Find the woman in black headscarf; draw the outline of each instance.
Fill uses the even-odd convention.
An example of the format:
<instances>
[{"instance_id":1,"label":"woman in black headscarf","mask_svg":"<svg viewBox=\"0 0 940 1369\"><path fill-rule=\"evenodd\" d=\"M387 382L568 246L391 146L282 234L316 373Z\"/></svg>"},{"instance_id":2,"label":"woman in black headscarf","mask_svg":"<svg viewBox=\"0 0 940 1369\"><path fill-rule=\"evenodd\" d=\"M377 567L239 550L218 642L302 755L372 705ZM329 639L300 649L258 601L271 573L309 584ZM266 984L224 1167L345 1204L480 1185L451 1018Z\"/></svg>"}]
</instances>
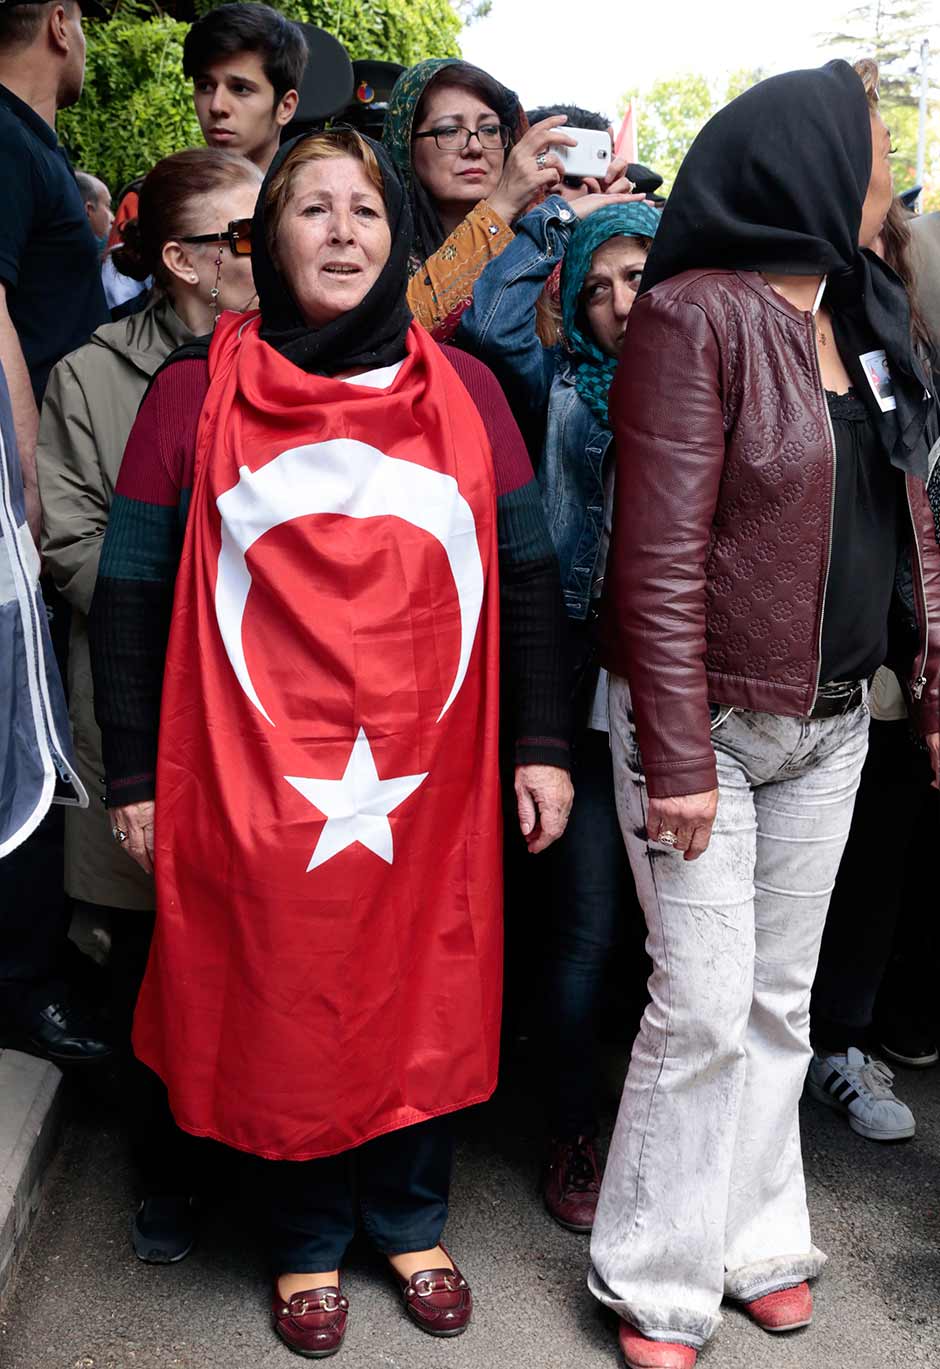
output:
<instances>
[{"instance_id":1,"label":"woman in black headscarf","mask_svg":"<svg viewBox=\"0 0 940 1369\"><path fill-rule=\"evenodd\" d=\"M471 1290L441 1245L453 1152L447 1115L488 1097L496 1084L502 949L497 666L501 635L508 662L520 827L531 851L543 850L563 830L571 800L559 578L525 447L494 377L476 360L438 346L412 319L406 300L411 215L398 177L382 148L350 130L297 139L277 156L262 187L250 237L260 315L221 315L209 346L185 348L157 377L134 425L120 474L92 611L93 664L114 837L157 881L157 927L135 1019L134 1052L164 1082L178 1127L260 1157L274 1233L273 1323L297 1353L318 1358L340 1349L348 1314L339 1271L361 1208L366 1228L398 1279L410 1318L431 1335L457 1336L471 1319ZM189 1211L180 1174L150 1182L160 1201L137 1215L137 1248L144 1258L181 1258L186 1242L167 1243L168 1203Z\"/></svg>"},{"instance_id":2,"label":"woman in black headscarf","mask_svg":"<svg viewBox=\"0 0 940 1369\"><path fill-rule=\"evenodd\" d=\"M802 1174L797 1107L809 1058L809 997L829 896L847 834L867 740L867 681L887 656L897 662L936 764L940 729L940 563L926 491L937 416L913 347L904 286L870 250L890 204L889 136L858 75L844 61L763 81L715 116L699 135L680 171L649 258L610 402L617 457L615 506L602 621L602 661L611 673L610 720L620 822L649 928L650 998L631 1061L594 1225L590 1287L619 1314L626 1364L647 1369L688 1369L717 1325L723 1296L743 1303L760 1326L776 1332L807 1324L813 1311L809 1286L826 1258L812 1245ZM881 1084L867 1062L838 1082L838 1096L878 1110Z\"/></svg>"}]
</instances>

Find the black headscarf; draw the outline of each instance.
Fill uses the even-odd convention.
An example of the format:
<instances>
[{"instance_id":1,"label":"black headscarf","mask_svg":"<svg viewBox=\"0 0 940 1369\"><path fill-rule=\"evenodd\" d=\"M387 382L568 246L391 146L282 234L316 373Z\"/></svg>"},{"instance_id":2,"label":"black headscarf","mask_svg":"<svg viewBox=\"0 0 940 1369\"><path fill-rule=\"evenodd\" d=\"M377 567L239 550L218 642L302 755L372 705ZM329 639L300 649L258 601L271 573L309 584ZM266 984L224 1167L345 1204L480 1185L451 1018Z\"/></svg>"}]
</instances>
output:
<instances>
[{"instance_id":1,"label":"black headscarf","mask_svg":"<svg viewBox=\"0 0 940 1369\"><path fill-rule=\"evenodd\" d=\"M913 350L908 299L903 283L875 253L857 246L861 217L872 169L870 114L865 89L857 73L845 61L833 61L818 69L792 72L763 81L727 105L702 129L682 163L643 274L642 292L688 269L714 267L798 275L828 274L826 301L831 308L837 346L858 394L868 403L893 465L926 480L930 402L925 396L925 377ZM883 414L871 392L858 356L876 347L884 349L891 372L897 409Z\"/></svg>"},{"instance_id":2,"label":"black headscarf","mask_svg":"<svg viewBox=\"0 0 940 1369\"><path fill-rule=\"evenodd\" d=\"M305 322L284 277L279 272L268 250L265 205L270 184L292 149L306 138L323 136L313 132L294 139L281 147L263 182L255 210L252 229L252 261L254 281L261 309L261 338L298 367L310 373L328 375L359 367L375 368L392 364L405 357L405 337L413 318L405 297L409 278L408 263L412 245L411 209L394 166L381 145L366 138L378 161L383 181L385 202L391 236L391 253L378 279L358 306L319 329Z\"/></svg>"}]
</instances>

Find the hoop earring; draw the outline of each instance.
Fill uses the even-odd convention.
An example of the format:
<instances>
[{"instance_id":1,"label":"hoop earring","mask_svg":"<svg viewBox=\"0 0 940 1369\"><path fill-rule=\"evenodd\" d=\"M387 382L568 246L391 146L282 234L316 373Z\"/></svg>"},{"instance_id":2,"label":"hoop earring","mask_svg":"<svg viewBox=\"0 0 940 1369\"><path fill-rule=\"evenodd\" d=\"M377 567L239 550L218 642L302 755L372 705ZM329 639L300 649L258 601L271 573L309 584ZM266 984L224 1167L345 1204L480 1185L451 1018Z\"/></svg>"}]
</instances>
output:
<instances>
[{"instance_id":1,"label":"hoop earring","mask_svg":"<svg viewBox=\"0 0 940 1369\"><path fill-rule=\"evenodd\" d=\"M213 312L213 325L218 321L219 313L219 304L223 256L223 249L220 243L217 259L215 263L216 269L216 275L215 282L210 291L210 300Z\"/></svg>"}]
</instances>

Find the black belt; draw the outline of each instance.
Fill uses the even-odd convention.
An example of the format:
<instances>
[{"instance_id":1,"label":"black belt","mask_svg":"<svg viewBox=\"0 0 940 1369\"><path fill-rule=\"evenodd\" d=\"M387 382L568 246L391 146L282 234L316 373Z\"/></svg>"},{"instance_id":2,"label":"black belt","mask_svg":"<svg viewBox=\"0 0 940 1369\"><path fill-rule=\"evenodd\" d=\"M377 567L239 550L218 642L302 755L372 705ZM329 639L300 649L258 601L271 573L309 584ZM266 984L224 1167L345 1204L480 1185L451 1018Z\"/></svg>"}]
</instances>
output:
<instances>
[{"instance_id":1,"label":"black belt","mask_svg":"<svg viewBox=\"0 0 940 1369\"><path fill-rule=\"evenodd\" d=\"M864 701L867 681L834 682L824 685L819 688L813 709L808 716L812 719L825 719L841 715L861 706Z\"/></svg>"}]
</instances>

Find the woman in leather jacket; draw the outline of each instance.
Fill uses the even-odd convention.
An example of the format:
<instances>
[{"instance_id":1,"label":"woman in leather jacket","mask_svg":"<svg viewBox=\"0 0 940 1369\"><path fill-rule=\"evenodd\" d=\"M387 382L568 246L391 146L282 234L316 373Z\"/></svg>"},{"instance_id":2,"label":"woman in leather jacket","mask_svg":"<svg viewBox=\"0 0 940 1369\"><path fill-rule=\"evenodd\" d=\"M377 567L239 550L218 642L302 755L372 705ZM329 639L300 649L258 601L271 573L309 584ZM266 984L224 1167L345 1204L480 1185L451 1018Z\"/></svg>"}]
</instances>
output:
<instances>
[{"instance_id":1,"label":"woman in leather jacket","mask_svg":"<svg viewBox=\"0 0 940 1369\"><path fill-rule=\"evenodd\" d=\"M620 1342L628 1367L688 1369L719 1324L722 1298L738 1301L768 1331L805 1326L813 1316L809 1281L826 1261L812 1242L803 1180L797 1106L810 1056L808 1001L830 894L845 843L868 738L867 681L889 652L889 620L897 577L912 573L919 635L904 669L915 717L937 765L940 724L940 559L925 487L940 445L928 379L912 349L908 302L899 279L870 251L891 202L890 136L856 72L844 61L763 81L712 118L690 150L667 205L630 322L629 363L620 366L610 397L617 461L613 530L602 614L602 661L611 673L610 726L620 822L649 930L650 1000L631 1059L593 1228L590 1288L621 1317Z\"/></svg>"}]
</instances>

